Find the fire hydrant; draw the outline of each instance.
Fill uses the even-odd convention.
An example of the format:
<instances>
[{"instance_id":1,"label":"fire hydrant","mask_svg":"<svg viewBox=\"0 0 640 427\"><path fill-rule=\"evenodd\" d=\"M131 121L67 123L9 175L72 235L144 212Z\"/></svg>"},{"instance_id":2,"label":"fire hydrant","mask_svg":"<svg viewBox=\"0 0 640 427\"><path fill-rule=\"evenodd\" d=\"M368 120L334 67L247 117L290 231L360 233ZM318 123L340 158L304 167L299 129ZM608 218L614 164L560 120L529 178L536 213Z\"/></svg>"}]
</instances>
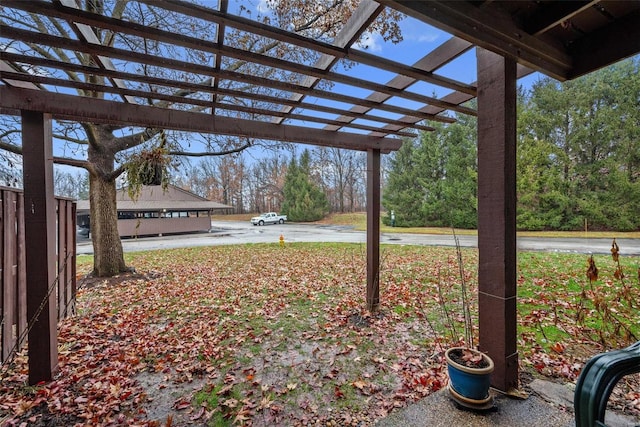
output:
<instances>
[{"instance_id":1,"label":"fire hydrant","mask_svg":"<svg viewBox=\"0 0 640 427\"><path fill-rule=\"evenodd\" d=\"M279 238L280 247L284 247L285 243L284 238L285 237L281 234Z\"/></svg>"}]
</instances>

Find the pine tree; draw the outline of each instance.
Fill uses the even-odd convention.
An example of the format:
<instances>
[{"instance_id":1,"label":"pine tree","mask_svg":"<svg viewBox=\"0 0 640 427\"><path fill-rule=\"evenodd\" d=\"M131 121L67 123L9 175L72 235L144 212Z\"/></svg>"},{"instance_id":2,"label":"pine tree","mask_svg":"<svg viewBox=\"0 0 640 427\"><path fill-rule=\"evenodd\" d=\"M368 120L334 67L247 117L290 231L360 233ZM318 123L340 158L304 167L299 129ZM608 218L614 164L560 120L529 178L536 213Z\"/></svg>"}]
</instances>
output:
<instances>
[{"instance_id":1,"label":"pine tree","mask_svg":"<svg viewBox=\"0 0 640 427\"><path fill-rule=\"evenodd\" d=\"M383 218L383 222L389 226L390 222L390 212L393 211L395 215L395 225L401 227L424 226L423 212L424 190L420 184L420 169L416 155L416 146L414 140L405 140L401 148L390 157L390 169L388 173L387 180L382 199L382 203L389 215Z\"/></svg>"},{"instance_id":2,"label":"pine tree","mask_svg":"<svg viewBox=\"0 0 640 427\"><path fill-rule=\"evenodd\" d=\"M477 151L476 122L475 117L459 116L457 123L448 126L445 134L444 177L441 181L442 187L442 209L439 213L440 224L433 223L427 225L437 225L449 227L472 229L477 227Z\"/></svg>"},{"instance_id":3,"label":"pine tree","mask_svg":"<svg viewBox=\"0 0 640 427\"><path fill-rule=\"evenodd\" d=\"M292 158L286 176L283 190L284 196L282 211L291 221L316 221L322 218L329 213L329 204L326 195L311 181L310 176L311 169L309 152L306 149L302 154L298 165L295 155Z\"/></svg>"},{"instance_id":4,"label":"pine tree","mask_svg":"<svg viewBox=\"0 0 640 427\"><path fill-rule=\"evenodd\" d=\"M435 132L422 132L418 140L407 140L399 151L392 156L387 184L383 197L383 205L389 212L394 211L397 226L433 226L465 228L475 228L477 224L477 177L475 119L460 117L458 123L446 126L437 123ZM388 225L390 216L383 219Z\"/></svg>"}]
</instances>

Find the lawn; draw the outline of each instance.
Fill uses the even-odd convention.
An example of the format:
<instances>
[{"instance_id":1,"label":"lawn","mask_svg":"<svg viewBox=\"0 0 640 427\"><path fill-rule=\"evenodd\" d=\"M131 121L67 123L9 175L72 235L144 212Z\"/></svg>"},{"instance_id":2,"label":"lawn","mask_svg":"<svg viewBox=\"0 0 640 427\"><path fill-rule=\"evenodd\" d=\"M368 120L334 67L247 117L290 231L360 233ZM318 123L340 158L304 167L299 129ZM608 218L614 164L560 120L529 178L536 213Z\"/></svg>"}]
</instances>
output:
<instances>
[{"instance_id":1,"label":"lawn","mask_svg":"<svg viewBox=\"0 0 640 427\"><path fill-rule=\"evenodd\" d=\"M79 279L78 315L62 322L59 329L60 372L53 382L32 387L26 386L26 359L23 352L0 372L0 423L13 419L33 425L181 425L189 422L214 426L235 425L366 425L443 387L447 381L442 350L462 334L459 324L454 332L443 323L442 306L456 312L460 279L455 248L382 245L381 311L371 316L365 309L366 249L360 244L265 244L168 250L127 254L127 262L137 273L108 280ZM532 376L546 376L562 382L574 382L585 359L609 346L619 346L640 337L640 257L625 257L621 247L622 279L614 277L617 266L609 256L595 256L600 276L591 283L587 277L587 256L551 253L520 253L519 258L519 347L523 389ZM635 376L614 391L612 406L638 416L640 412L640 390ZM477 250L462 249L465 277L473 292L476 288ZM91 257L80 257L77 271L86 273L91 267Z\"/></svg>"}]
</instances>

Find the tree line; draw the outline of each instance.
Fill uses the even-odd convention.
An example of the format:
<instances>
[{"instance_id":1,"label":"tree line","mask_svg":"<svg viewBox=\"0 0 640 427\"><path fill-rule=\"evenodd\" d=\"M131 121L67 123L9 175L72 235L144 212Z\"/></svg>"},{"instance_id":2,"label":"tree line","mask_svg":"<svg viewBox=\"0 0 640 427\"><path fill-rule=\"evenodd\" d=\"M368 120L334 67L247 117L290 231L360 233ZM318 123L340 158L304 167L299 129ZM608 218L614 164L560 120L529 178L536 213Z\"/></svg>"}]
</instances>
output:
<instances>
[{"instance_id":1,"label":"tree line","mask_svg":"<svg viewBox=\"0 0 640 427\"><path fill-rule=\"evenodd\" d=\"M518 89L517 160L517 225L522 230L609 230L639 230L640 223L640 57L627 60L573 81L562 83L543 77L528 90ZM201 196L233 206L233 213L280 211L299 221L316 220L330 212L353 212L366 210L366 153L324 147L307 149L298 154L293 146L256 151L249 150L231 155L205 158L196 162L185 161L172 177L172 182ZM477 151L476 118L460 114L454 124L430 123L435 132L421 132L416 138L406 139L400 150L383 158L382 202L386 212L382 220L389 225L391 210L395 215L395 226L441 226L474 229L477 225ZM77 191L86 188L87 180L78 177L56 177L57 194L77 197L63 190Z\"/></svg>"},{"instance_id":2,"label":"tree line","mask_svg":"<svg viewBox=\"0 0 640 427\"><path fill-rule=\"evenodd\" d=\"M612 230L640 230L640 58L635 57L575 80L562 83L545 77L533 84L530 90L518 89L517 160L517 225L520 230ZM455 124L435 126L436 132L421 133L419 137L405 142L399 151L389 156L387 181L383 194L383 205L388 212L394 211L397 226L448 226L474 229L477 225L477 150L476 119L462 115ZM390 214L382 220L390 223Z\"/></svg>"},{"instance_id":3,"label":"tree line","mask_svg":"<svg viewBox=\"0 0 640 427\"><path fill-rule=\"evenodd\" d=\"M229 212L237 214L275 211L286 213L293 221L312 221L320 219L332 212L355 212L366 210L366 155L362 152L323 147L306 149L299 154L292 148L261 150L259 159L251 150L228 156L208 157L196 162L183 159L179 168L172 170L169 182L202 197L232 206ZM89 193L89 181L86 173L78 172L73 173L57 168L54 175L55 195L87 200ZM121 180L121 186L127 185L126 180Z\"/></svg>"},{"instance_id":4,"label":"tree line","mask_svg":"<svg viewBox=\"0 0 640 427\"><path fill-rule=\"evenodd\" d=\"M233 156L207 158L192 164L174 178L173 183L206 198L233 206L233 213L248 213L272 211L283 211L293 220L308 221L320 219L330 212L354 212L366 209L366 182L365 178L366 158L365 153L334 148L319 147L296 152L295 148L280 150L263 150L258 159L250 150Z\"/></svg>"}]
</instances>

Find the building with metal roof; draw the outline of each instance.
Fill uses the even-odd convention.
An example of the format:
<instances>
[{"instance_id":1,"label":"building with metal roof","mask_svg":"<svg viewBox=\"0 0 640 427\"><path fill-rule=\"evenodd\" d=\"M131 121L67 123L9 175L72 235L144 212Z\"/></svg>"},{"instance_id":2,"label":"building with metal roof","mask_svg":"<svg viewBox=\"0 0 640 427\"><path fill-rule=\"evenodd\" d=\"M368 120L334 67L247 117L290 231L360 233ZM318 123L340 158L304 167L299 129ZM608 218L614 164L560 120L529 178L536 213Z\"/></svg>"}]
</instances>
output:
<instances>
[{"instance_id":1,"label":"building with metal roof","mask_svg":"<svg viewBox=\"0 0 640 427\"><path fill-rule=\"evenodd\" d=\"M143 186L137 198L132 199L127 188L121 188L117 193L118 229L120 237L133 237L209 231L211 227L211 214L233 208L231 206L212 201L171 184L164 188L160 185ZM77 224L80 229L89 230L90 226L90 200L79 200L77 204Z\"/></svg>"}]
</instances>

